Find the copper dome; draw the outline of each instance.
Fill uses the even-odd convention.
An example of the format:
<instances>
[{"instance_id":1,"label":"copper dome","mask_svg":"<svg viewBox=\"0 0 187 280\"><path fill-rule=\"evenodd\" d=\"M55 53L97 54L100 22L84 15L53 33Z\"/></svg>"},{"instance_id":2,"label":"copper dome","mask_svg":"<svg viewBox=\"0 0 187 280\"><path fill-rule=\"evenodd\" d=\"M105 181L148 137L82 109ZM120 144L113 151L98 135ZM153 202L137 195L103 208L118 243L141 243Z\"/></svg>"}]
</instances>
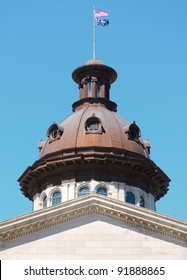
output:
<instances>
[{"instance_id":1,"label":"copper dome","mask_svg":"<svg viewBox=\"0 0 187 280\"><path fill-rule=\"evenodd\" d=\"M76 150L81 148L96 147L111 149L114 153L121 154L128 150L146 157L149 158L147 150L144 144L140 138L140 133L138 134L134 142L129 135L129 125L127 121L114 112L118 111L116 103L112 102L109 95L110 86L117 78L117 74L114 69L104 64L101 60L95 59L91 59L84 64L84 65L77 68L73 71L72 76L73 80L79 85L80 93L80 99L72 105L74 113L61 122L59 126L54 124L49 129L47 133L48 139L40 154L40 158L50 156L50 154L65 150L72 149ZM87 126L87 122L90 120L95 121L98 126L98 130L90 130ZM88 89L89 81L92 84L91 95L89 98ZM103 85L100 88L100 96L98 96L98 82ZM51 135L55 130L57 134L55 138ZM138 131L140 129L136 126Z\"/></svg>"},{"instance_id":2,"label":"copper dome","mask_svg":"<svg viewBox=\"0 0 187 280\"><path fill-rule=\"evenodd\" d=\"M40 154L39 158L33 165L28 167L18 180L24 195L33 200L35 193L40 193L50 185L61 184L62 181L73 180L76 182L87 181L94 179L100 181L110 182L114 181L119 182L123 182L132 186L137 186L146 192L152 194L157 200L166 194L170 180L167 176L149 157L149 144L142 141L139 127L134 122L130 124L116 113L117 109L116 103L110 100L110 85L117 79L117 75L116 71L99 60L92 60L89 61L84 65L75 69L72 74L73 80L78 84L79 88L80 98L72 106L74 112L59 124L54 123L50 126L47 132L47 141L39 143Z\"/></svg>"},{"instance_id":3,"label":"copper dome","mask_svg":"<svg viewBox=\"0 0 187 280\"><path fill-rule=\"evenodd\" d=\"M55 153L60 152L71 150L81 150L86 150L90 147L99 147L101 151L102 148L110 150L110 153L119 154L123 154L128 151L139 154L147 158L149 158L147 150L142 140L138 137L136 141L132 140L129 136L129 123L115 112L111 111L102 105L98 99L98 103L89 104L85 104L82 108L76 111L65 119L58 125L51 126L51 133L49 128L48 135L48 139L42 149L40 154L40 158L44 157L48 158ZM57 137L52 137L53 130L56 131L59 127L62 129L62 133ZM87 128L89 120L92 121L92 130ZM97 130L93 129L93 123L97 126Z\"/></svg>"}]
</instances>

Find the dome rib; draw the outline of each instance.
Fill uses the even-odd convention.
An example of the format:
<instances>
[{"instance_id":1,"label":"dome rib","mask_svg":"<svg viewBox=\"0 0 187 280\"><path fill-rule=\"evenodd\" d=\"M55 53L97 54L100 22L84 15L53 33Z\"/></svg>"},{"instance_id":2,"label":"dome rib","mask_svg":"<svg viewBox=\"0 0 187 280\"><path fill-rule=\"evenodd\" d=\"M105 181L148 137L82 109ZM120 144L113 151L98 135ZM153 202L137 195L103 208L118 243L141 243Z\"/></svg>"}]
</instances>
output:
<instances>
[{"instance_id":1,"label":"dome rib","mask_svg":"<svg viewBox=\"0 0 187 280\"><path fill-rule=\"evenodd\" d=\"M78 138L79 133L80 129L80 127L83 117L85 113L89 107L88 105L84 110L80 118L77 130L76 138L75 143L75 150L77 148Z\"/></svg>"}]
</instances>

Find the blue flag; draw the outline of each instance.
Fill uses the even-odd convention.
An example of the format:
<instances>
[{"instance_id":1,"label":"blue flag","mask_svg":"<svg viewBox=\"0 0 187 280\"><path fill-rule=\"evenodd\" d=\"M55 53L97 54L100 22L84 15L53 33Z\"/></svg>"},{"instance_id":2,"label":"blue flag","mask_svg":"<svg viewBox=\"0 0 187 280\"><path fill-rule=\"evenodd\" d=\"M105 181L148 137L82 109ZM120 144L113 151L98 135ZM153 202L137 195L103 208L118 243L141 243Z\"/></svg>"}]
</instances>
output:
<instances>
[{"instance_id":1,"label":"blue flag","mask_svg":"<svg viewBox=\"0 0 187 280\"><path fill-rule=\"evenodd\" d=\"M99 26L108 26L109 24L109 20L107 19L96 19L96 25Z\"/></svg>"}]
</instances>

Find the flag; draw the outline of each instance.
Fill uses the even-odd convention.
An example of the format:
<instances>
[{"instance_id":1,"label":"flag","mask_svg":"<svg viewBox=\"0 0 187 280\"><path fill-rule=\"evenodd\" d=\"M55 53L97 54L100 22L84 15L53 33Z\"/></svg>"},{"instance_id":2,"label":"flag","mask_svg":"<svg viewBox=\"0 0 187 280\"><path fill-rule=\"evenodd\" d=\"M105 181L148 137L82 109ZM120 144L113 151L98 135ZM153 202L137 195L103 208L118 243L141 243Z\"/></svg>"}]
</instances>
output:
<instances>
[{"instance_id":1,"label":"flag","mask_svg":"<svg viewBox=\"0 0 187 280\"><path fill-rule=\"evenodd\" d=\"M99 26L108 26L109 24L109 20L105 19L96 19L96 25Z\"/></svg>"},{"instance_id":2,"label":"flag","mask_svg":"<svg viewBox=\"0 0 187 280\"><path fill-rule=\"evenodd\" d=\"M95 10L94 13L94 17L96 18L100 17L104 17L108 16L108 12L105 10Z\"/></svg>"}]
</instances>

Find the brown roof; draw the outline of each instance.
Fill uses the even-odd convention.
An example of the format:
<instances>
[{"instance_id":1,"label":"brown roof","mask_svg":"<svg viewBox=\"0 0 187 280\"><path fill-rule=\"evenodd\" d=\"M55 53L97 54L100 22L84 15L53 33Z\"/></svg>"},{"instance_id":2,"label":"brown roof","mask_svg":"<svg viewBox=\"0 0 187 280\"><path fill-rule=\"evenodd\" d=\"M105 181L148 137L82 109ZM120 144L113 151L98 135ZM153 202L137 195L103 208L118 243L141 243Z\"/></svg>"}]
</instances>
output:
<instances>
[{"instance_id":1,"label":"brown roof","mask_svg":"<svg viewBox=\"0 0 187 280\"><path fill-rule=\"evenodd\" d=\"M124 119L114 112L109 110L98 103L90 104L84 105L81 109L76 111L65 119L59 125L63 130L62 136L54 141L50 141L50 136L41 152L40 157L41 158L52 153L56 153L58 151L71 149L75 149L83 147L99 147L132 151L133 152L137 153L149 158L147 151L140 137L138 141L133 141L128 138L128 133L129 123ZM101 121L102 131L88 133L85 126L88 119L93 118L91 117L97 118Z\"/></svg>"}]
</instances>

